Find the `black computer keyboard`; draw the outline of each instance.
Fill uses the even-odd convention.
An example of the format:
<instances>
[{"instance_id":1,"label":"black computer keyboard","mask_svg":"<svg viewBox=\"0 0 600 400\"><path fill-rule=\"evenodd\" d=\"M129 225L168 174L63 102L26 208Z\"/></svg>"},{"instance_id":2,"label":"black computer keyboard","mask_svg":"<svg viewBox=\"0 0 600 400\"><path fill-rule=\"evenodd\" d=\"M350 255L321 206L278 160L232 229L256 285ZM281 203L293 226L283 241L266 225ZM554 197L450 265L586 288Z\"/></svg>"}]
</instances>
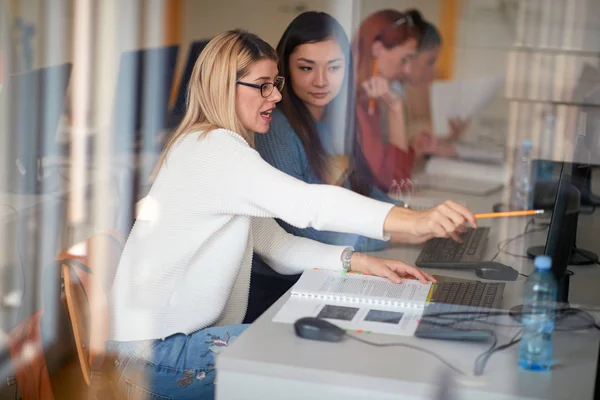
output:
<instances>
[{"instance_id":1,"label":"black computer keyboard","mask_svg":"<svg viewBox=\"0 0 600 400\"><path fill-rule=\"evenodd\" d=\"M424 247L420 253L415 264L419 267L442 268L463 266L481 261L485 248L490 227L480 227L475 229L469 228L461 237L464 242L459 243L449 238L435 238L426 242Z\"/></svg>"},{"instance_id":2,"label":"black computer keyboard","mask_svg":"<svg viewBox=\"0 0 600 400\"><path fill-rule=\"evenodd\" d=\"M490 308L498 307L500 302L505 285L505 283L487 283L476 281L459 281L455 282L442 282L436 283L429 303L464 306Z\"/></svg>"},{"instance_id":3,"label":"black computer keyboard","mask_svg":"<svg viewBox=\"0 0 600 400\"><path fill-rule=\"evenodd\" d=\"M494 337L493 326L482 321L488 317L490 312L499 306L506 283L485 283L474 281L465 281L463 282L443 282L436 284L431 301L425 308L423 316L415 333L416 337L432 339L476 341L489 341Z\"/></svg>"}]
</instances>

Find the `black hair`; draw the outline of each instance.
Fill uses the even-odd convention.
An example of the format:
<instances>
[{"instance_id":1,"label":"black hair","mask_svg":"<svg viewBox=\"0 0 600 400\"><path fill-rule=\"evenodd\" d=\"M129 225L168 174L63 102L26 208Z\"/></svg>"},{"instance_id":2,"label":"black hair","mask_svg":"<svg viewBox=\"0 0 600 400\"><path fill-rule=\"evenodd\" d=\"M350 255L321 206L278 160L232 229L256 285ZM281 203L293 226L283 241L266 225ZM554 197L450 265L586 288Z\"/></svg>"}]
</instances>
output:
<instances>
[{"instance_id":1,"label":"black hair","mask_svg":"<svg viewBox=\"0 0 600 400\"><path fill-rule=\"evenodd\" d=\"M420 38L418 44L418 51L424 51L432 49L441 46L442 42L441 34L437 28L431 23L425 20L422 15L417 9L412 9L406 12L411 18L413 22L418 28L420 32Z\"/></svg>"},{"instance_id":2,"label":"black hair","mask_svg":"<svg viewBox=\"0 0 600 400\"><path fill-rule=\"evenodd\" d=\"M419 51L424 51L433 49L442 45L442 39L439 30L432 24L428 22L425 22L418 48Z\"/></svg>"},{"instance_id":3,"label":"black hair","mask_svg":"<svg viewBox=\"0 0 600 400\"><path fill-rule=\"evenodd\" d=\"M279 71L289 84L284 87L281 109L298 136L306 152L309 164L317 176L323 180L326 175L327 161L327 154L318 134L315 122L306 106L293 90L291 83L290 68L290 56L298 46L309 43L317 43L332 39L338 43L345 57L346 64L345 68L346 72L341 90L326 108L326 119L332 133L336 129L344 129L345 145L346 154L350 155L349 160L351 189L356 192L367 195L371 191L370 180L366 174L368 170L357 141L355 127L356 126L354 104L354 79L352 58L349 40L343 28L335 18L324 12L309 11L301 14L292 21L285 31L277 46L277 52L279 59Z\"/></svg>"}]
</instances>

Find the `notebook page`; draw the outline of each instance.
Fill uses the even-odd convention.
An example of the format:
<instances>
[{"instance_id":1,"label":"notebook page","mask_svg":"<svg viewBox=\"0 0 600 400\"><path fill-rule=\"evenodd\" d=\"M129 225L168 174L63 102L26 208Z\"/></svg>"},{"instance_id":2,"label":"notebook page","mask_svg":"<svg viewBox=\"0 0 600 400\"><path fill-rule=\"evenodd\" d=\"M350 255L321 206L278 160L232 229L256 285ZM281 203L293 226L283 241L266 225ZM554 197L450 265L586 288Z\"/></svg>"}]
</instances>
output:
<instances>
[{"instance_id":1,"label":"notebook page","mask_svg":"<svg viewBox=\"0 0 600 400\"><path fill-rule=\"evenodd\" d=\"M409 307L401 308L389 306L375 305L360 305L355 302L329 301L311 299L295 296L291 296L273 318L273 322L280 323L293 323L302 317L313 317L325 319L344 329L360 332L370 332L406 336L413 336L423 312L423 308Z\"/></svg>"},{"instance_id":2,"label":"notebook page","mask_svg":"<svg viewBox=\"0 0 600 400\"><path fill-rule=\"evenodd\" d=\"M376 304L400 307L424 307L432 284L423 284L415 280L404 280L401 284L396 284L385 278L323 270L310 270L303 273L300 279L292 289L292 295L312 299L343 301L348 301L367 304Z\"/></svg>"},{"instance_id":3,"label":"notebook page","mask_svg":"<svg viewBox=\"0 0 600 400\"><path fill-rule=\"evenodd\" d=\"M449 118L471 118L482 112L493 100L504 83L504 78L500 76L489 76L479 78L448 81L437 81L433 83L430 89L430 93L432 114L432 120L435 134L439 137L446 137L450 133Z\"/></svg>"}]
</instances>

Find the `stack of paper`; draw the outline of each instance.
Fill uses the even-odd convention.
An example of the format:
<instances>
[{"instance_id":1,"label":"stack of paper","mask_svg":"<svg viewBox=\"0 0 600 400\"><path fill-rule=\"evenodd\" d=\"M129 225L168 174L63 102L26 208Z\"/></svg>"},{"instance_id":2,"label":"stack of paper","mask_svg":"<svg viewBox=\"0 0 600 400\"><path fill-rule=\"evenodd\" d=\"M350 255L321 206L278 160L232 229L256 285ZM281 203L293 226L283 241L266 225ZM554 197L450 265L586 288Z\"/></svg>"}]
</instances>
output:
<instances>
[{"instance_id":1,"label":"stack of paper","mask_svg":"<svg viewBox=\"0 0 600 400\"><path fill-rule=\"evenodd\" d=\"M501 189L505 182L507 174L507 170L504 164L486 164L448 158L438 157L434 157L429 160L423 173L417 175L415 178L418 182L419 188L481 196L490 194Z\"/></svg>"},{"instance_id":2,"label":"stack of paper","mask_svg":"<svg viewBox=\"0 0 600 400\"><path fill-rule=\"evenodd\" d=\"M482 112L492 101L504 83L504 77L484 77L475 79L434 82L432 86L430 95L432 107L432 120L434 131L437 136L444 137L450 133L450 128L448 120L452 118L459 118L464 119L471 118Z\"/></svg>"},{"instance_id":3,"label":"stack of paper","mask_svg":"<svg viewBox=\"0 0 600 400\"><path fill-rule=\"evenodd\" d=\"M461 160L495 164L502 164L505 160L505 154L503 149L498 147L489 147L475 146L460 144L456 144L455 146L458 158Z\"/></svg>"},{"instance_id":4,"label":"stack of paper","mask_svg":"<svg viewBox=\"0 0 600 400\"><path fill-rule=\"evenodd\" d=\"M425 171L427 175L441 176L445 177L458 178L469 180L499 184L504 184L507 176L507 171L505 165L491 164L486 164L448 158L438 157L434 157L429 160L426 166Z\"/></svg>"}]
</instances>

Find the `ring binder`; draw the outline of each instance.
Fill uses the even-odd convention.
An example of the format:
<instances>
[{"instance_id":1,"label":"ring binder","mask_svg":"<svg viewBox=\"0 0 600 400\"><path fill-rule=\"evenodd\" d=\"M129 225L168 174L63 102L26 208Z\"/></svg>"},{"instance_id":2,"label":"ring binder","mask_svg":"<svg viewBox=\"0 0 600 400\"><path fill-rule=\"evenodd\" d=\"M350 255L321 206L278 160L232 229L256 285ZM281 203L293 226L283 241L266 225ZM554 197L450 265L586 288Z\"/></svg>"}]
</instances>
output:
<instances>
[{"instance_id":1,"label":"ring binder","mask_svg":"<svg viewBox=\"0 0 600 400\"><path fill-rule=\"evenodd\" d=\"M292 289L290 298L274 318L275 322L292 323L302 317L316 317L330 319L340 326L349 329L403 335L413 335L429 296L432 284L423 284L416 280L408 279L399 284L394 283L386 278L365 275L343 274L338 271L320 270L309 270L304 273Z\"/></svg>"}]
</instances>

